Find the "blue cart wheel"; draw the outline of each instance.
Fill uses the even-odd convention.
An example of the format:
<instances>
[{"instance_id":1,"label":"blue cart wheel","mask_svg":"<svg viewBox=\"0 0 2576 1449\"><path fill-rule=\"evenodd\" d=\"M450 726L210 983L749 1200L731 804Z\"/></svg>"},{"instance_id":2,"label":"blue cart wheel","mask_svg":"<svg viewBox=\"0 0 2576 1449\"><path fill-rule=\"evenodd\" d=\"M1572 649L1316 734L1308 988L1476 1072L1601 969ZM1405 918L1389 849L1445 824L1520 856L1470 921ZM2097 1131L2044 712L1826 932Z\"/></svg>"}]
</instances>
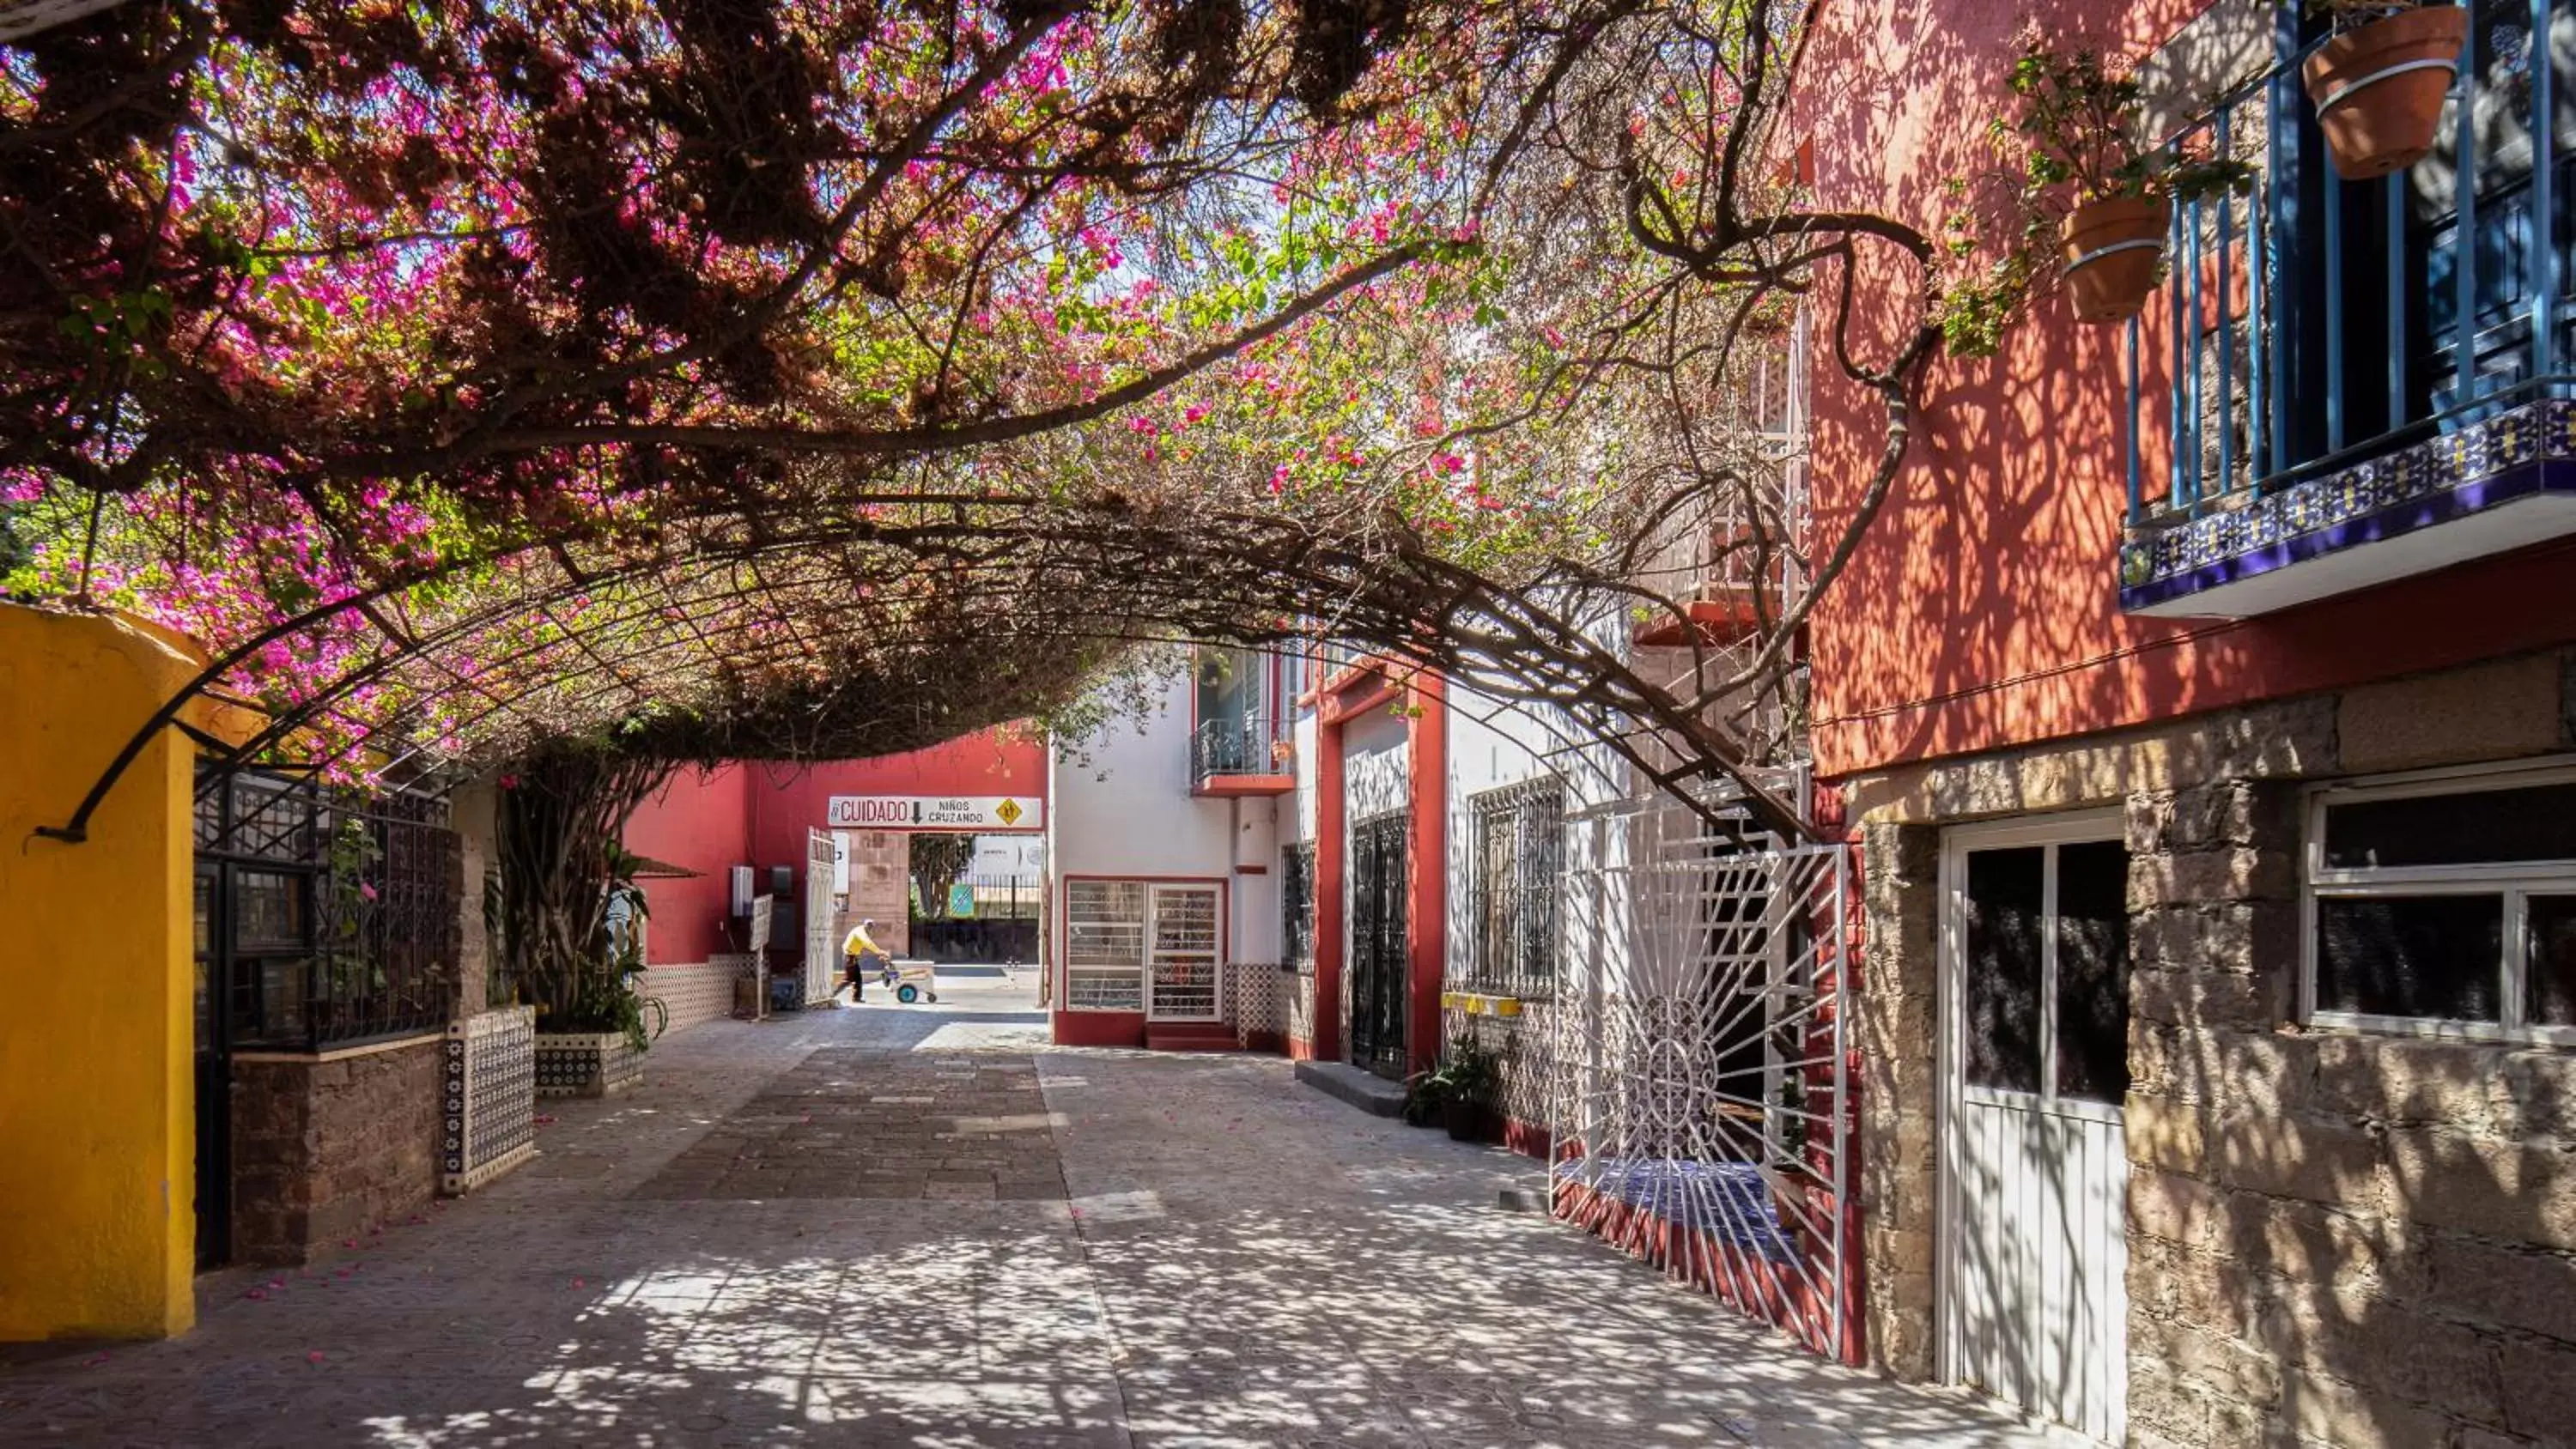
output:
<instances>
[{"instance_id":1,"label":"blue cart wheel","mask_svg":"<svg viewBox=\"0 0 2576 1449\"><path fill-rule=\"evenodd\" d=\"M918 993L916 987L910 984L904 984L898 988L896 995L899 1002L905 1004L911 1004L917 999Z\"/></svg>"}]
</instances>

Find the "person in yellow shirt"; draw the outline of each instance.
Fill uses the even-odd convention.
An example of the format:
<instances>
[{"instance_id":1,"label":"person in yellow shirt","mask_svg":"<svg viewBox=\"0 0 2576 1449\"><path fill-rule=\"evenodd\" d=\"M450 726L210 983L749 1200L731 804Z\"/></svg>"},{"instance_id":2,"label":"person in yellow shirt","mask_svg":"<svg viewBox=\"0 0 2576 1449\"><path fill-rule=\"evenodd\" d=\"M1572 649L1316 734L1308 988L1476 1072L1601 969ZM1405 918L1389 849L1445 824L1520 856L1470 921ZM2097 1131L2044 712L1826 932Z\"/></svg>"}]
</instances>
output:
<instances>
[{"instance_id":1,"label":"person in yellow shirt","mask_svg":"<svg viewBox=\"0 0 2576 1449\"><path fill-rule=\"evenodd\" d=\"M853 1005L863 1003L863 983L872 958L879 968L891 970L891 958L872 936L873 918L863 918L845 937L843 944L843 962L847 985L851 992Z\"/></svg>"}]
</instances>

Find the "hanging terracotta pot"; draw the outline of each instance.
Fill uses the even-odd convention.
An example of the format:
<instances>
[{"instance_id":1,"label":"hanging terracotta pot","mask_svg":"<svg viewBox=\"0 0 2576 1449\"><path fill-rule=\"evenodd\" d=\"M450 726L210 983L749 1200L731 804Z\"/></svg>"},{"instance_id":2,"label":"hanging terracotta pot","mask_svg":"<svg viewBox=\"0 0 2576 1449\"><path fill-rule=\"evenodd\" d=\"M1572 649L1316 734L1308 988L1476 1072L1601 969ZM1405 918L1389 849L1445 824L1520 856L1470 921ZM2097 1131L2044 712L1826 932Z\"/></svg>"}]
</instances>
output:
<instances>
[{"instance_id":1,"label":"hanging terracotta pot","mask_svg":"<svg viewBox=\"0 0 2576 1449\"><path fill-rule=\"evenodd\" d=\"M2140 313L2154 288L2167 243L2171 209L2165 200L2120 197L2093 201L2076 207L2063 224L2064 279L2079 320L2097 324L2124 321Z\"/></svg>"},{"instance_id":2,"label":"hanging terracotta pot","mask_svg":"<svg viewBox=\"0 0 2576 1449\"><path fill-rule=\"evenodd\" d=\"M2338 34L2308 57L2302 75L2338 174L2346 180L2368 180L2386 176L2420 161L2433 147L2443 105L2462 55L2469 17L2465 7L2444 3L2406 10Z\"/></svg>"}]
</instances>

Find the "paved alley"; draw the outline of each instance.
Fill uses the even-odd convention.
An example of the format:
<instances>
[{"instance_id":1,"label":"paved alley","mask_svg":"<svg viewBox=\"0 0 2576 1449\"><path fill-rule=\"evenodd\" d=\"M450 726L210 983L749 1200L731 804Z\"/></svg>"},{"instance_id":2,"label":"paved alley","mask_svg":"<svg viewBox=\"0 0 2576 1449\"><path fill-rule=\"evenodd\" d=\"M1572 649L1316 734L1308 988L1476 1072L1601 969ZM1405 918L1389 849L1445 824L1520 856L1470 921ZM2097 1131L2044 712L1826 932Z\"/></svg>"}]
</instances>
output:
<instances>
[{"instance_id":1,"label":"paved alley","mask_svg":"<svg viewBox=\"0 0 2576 1449\"><path fill-rule=\"evenodd\" d=\"M1498 1188L1534 1181L1530 1162L1371 1118L1295 1084L1279 1058L1051 1050L1025 984L943 983L940 1005L819 1012L764 1025L710 1022L656 1048L647 1087L612 1102L548 1105L539 1160L481 1194L351 1243L310 1269L210 1275L196 1332L164 1345L14 1352L0 1371L0 1442L16 1445L636 1445L1089 1446L1998 1445L2047 1442L1976 1407L1819 1364L1595 1242L1496 1204Z\"/></svg>"}]
</instances>

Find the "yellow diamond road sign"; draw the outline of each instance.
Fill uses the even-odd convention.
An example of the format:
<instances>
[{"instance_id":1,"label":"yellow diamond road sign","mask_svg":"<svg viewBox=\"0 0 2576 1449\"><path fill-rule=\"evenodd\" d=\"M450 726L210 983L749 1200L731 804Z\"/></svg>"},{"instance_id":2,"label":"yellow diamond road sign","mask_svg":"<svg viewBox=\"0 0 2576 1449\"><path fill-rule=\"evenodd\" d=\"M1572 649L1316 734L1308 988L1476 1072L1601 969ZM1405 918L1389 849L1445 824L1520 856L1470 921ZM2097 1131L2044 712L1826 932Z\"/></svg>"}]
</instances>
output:
<instances>
[{"instance_id":1,"label":"yellow diamond road sign","mask_svg":"<svg viewBox=\"0 0 2576 1449\"><path fill-rule=\"evenodd\" d=\"M1013 799L1004 798L996 809L995 813L1005 826L1014 825L1024 812Z\"/></svg>"}]
</instances>

